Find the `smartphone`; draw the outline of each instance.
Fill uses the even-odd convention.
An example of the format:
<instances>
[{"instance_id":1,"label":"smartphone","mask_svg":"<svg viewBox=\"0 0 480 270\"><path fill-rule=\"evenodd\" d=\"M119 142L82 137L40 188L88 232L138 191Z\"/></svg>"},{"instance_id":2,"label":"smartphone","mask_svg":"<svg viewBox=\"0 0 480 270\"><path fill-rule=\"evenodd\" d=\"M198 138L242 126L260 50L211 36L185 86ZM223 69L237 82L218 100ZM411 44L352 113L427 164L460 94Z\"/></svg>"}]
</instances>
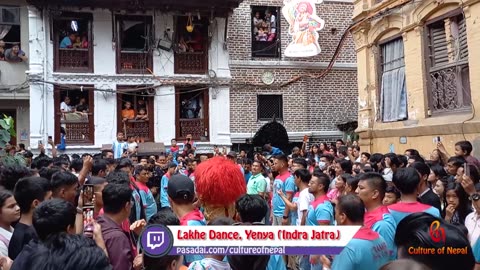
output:
<instances>
[{"instance_id":1,"label":"smartphone","mask_svg":"<svg viewBox=\"0 0 480 270\"><path fill-rule=\"evenodd\" d=\"M39 140L38 143L38 145L43 145L43 141L41 140Z\"/></svg>"},{"instance_id":2,"label":"smartphone","mask_svg":"<svg viewBox=\"0 0 480 270\"><path fill-rule=\"evenodd\" d=\"M94 193L94 185L86 184L82 187L83 198L82 196L83 202L83 206L86 207L93 207L94 205L94 199L93 201Z\"/></svg>"},{"instance_id":3,"label":"smartphone","mask_svg":"<svg viewBox=\"0 0 480 270\"><path fill-rule=\"evenodd\" d=\"M48 140L52 140L52 136L48 136Z\"/></svg>"},{"instance_id":4,"label":"smartphone","mask_svg":"<svg viewBox=\"0 0 480 270\"><path fill-rule=\"evenodd\" d=\"M93 237L93 232L94 226L93 228L94 216L94 208L92 207L84 207L83 210L83 218L84 234L89 237Z\"/></svg>"},{"instance_id":5,"label":"smartphone","mask_svg":"<svg viewBox=\"0 0 480 270\"><path fill-rule=\"evenodd\" d=\"M470 177L470 168L468 164L469 163L464 163L464 173L465 175Z\"/></svg>"},{"instance_id":6,"label":"smartphone","mask_svg":"<svg viewBox=\"0 0 480 270\"><path fill-rule=\"evenodd\" d=\"M437 136L437 143L441 142L441 137L439 136Z\"/></svg>"}]
</instances>

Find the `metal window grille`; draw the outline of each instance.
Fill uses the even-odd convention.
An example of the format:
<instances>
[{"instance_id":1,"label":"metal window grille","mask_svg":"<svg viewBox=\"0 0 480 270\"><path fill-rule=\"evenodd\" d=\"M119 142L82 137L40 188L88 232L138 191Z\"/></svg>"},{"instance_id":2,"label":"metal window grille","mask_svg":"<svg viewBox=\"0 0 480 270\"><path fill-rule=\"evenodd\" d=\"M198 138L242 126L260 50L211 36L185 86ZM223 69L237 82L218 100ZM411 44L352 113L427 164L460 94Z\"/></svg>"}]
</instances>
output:
<instances>
[{"instance_id":1,"label":"metal window grille","mask_svg":"<svg viewBox=\"0 0 480 270\"><path fill-rule=\"evenodd\" d=\"M429 71L430 81L429 90L430 102L430 106L433 113L465 111L471 110L471 94L469 77L468 51L465 18L461 15L456 16L441 20L428 26L429 55L430 65Z\"/></svg>"},{"instance_id":2,"label":"metal window grille","mask_svg":"<svg viewBox=\"0 0 480 270\"><path fill-rule=\"evenodd\" d=\"M260 121L269 121L275 118L279 120L283 120L283 97L280 95L257 95L257 119Z\"/></svg>"}]
</instances>

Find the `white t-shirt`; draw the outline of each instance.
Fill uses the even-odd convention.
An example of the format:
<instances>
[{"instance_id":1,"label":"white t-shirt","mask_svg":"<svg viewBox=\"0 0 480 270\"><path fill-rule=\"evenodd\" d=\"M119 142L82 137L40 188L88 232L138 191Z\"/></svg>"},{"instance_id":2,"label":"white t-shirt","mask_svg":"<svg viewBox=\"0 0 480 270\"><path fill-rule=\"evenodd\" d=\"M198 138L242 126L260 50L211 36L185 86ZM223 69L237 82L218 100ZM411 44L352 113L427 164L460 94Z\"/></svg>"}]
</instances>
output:
<instances>
[{"instance_id":1,"label":"white t-shirt","mask_svg":"<svg viewBox=\"0 0 480 270\"><path fill-rule=\"evenodd\" d=\"M137 143L135 142L131 143L129 143L128 146L128 150L131 152L135 152L137 145Z\"/></svg>"},{"instance_id":2,"label":"white t-shirt","mask_svg":"<svg viewBox=\"0 0 480 270\"><path fill-rule=\"evenodd\" d=\"M0 228L0 234L9 242L13 234L14 229L11 227L10 231L8 231L2 228ZM0 241L0 255L8 257L8 245L2 241Z\"/></svg>"},{"instance_id":3,"label":"white t-shirt","mask_svg":"<svg viewBox=\"0 0 480 270\"><path fill-rule=\"evenodd\" d=\"M276 32L276 19L275 15L272 14L270 18L270 32L271 34L275 34Z\"/></svg>"},{"instance_id":4,"label":"white t-shirt","mask_svg":"<svg viewBox=\"0 0 480 270\"><path fill-rule=\"evenodd\" d=\"M60 110L66 112L71 112L72 110L72 108L64 102L61 102L60 106Z\"/></svg>"},{"instance_id":5,"label":"white t-shirt","mask_svg":"<svg viewBox=\"0 0 480 270\"><path fill-rule=\"evenodd\" d=\"M308 188L306 188L300 192L299 195L297 203L297 212L298 216L296 224L297 226L301 225L301 221L303 217L303 211L308 210L308 208L310 204L314 199L314 197L308 190Z\"/></svg>"},{"instance_id":6,"label":"white t-shirt","mask_svg":"<svg viewBox=\"0 0 480 270\"><path fill-rule=\"evenodd\" d=\"M231 270L231 268L228 262L220 261L217 260L212 258L204 258L204 259L197 261L192 262L189 267L188 270Z\"/></svg>"}]
</instances>

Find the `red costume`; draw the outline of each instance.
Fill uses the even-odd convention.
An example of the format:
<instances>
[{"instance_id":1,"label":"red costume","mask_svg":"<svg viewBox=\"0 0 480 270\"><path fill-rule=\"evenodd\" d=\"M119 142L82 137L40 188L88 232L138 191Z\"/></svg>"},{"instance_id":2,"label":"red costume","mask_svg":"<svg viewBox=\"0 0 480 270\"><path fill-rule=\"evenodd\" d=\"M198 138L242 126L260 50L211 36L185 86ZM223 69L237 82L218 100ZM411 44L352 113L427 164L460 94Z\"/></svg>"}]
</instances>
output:
<instances>
[{"instance_id":1,"label":"red costume","mask_svg":"<svg viewBox=\"0 0 480 270\"><path fill-rule=\"evenodd\" d=\"M233 162L222 157L215 157L199 164L195 171L196 178L195 181L196 191L199 200L204 208L204 215L208 223L218 217L228 217L233 218L235 213L235 203L238 198L246 193L246 183L241 171Z\"/></svg>"}]
</instances>

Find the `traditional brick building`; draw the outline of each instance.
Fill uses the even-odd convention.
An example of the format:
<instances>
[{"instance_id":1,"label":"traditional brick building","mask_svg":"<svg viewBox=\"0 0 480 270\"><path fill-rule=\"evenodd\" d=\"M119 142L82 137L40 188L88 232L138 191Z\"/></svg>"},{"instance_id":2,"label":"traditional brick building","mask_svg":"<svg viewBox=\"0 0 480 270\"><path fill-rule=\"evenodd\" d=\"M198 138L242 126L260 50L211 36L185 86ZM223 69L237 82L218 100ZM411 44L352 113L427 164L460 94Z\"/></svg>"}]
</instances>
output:
<instances>
[{"instance_id":1,"label":"traditional brick building","mask_svg":"<svg viewBox=\"0 0 480 270\"><path fill-rule=\"evenodd\" d=\"M332 69L325 77L319 79L313 78L303 78L295 82L282 86L296 76L309 75L317 76L325 71L343 34L350 24L353 7L352 1L329 1L316 5L318 16L325 21L325 28L319 32L319 42L322 52L315 57L301 58L286 58L284 51L292 39L288 33L289 25L281 11L283 0L245 0L234 12L229 21L228 44L232 82L230 97L230 127L232 142L236 144L242 144L254 135L259 128L275 116L286 127L291 142L301 142L305 134L310 135L311 141L331 141L344 135L337 127L338 124L357 120L357 98L356 55L353 40L348 36ZM267 8L276 16L277 30L276 42L259 42L255 40L253 30L253 17L258 10L263 18Z\"/></svg>"},{"instance_id":2,"label":"traditional brick building","mask_svg":"<svg viewBox=\"0 0 480 270\"><path fill-rule=\"evenodd\" d=\"M437 1L433 0L411 1L390 0L378 1L365 1L356 1L353 18L357 24L352 30L355 40L358 54L359 98L359 109L358 130L361 147L366 150L383 153L392 149L398 153L403 153L406 149L415 148L422 153L429 153L436 148L438 136L451 154L456 141L471 140L475 148L474 155L480 156L480 138L478 134L480 127L480 116L475 108L480 102L480 76L480 53L478 49L480 45L480 25L477 20L480 15L480 0L469 1L453 0Z\"/></svg>"}]
</instances>

